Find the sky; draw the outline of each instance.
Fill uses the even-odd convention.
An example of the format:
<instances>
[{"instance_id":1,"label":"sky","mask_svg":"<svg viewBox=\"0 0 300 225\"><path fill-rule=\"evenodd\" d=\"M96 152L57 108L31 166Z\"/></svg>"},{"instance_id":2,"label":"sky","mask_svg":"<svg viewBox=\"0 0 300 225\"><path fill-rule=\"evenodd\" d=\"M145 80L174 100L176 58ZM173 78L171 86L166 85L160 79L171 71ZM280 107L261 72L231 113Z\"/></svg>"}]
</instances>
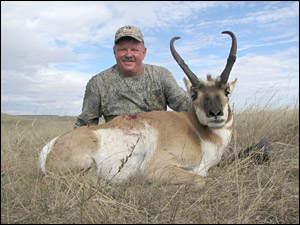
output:
<instances>
[{"instance_id":1,"label":"sky","mask_svg":"<svg viewBox=\"0 0 300 225\"><path fill-rule=\"evenodd\" d=\"M76 116L80 114L86 85L91 77L111 67L116 63L113 53L114 36L118 28L128 25L138 26L143 34L147 51L144 63L162 66L170 70L179 85L185 89L182 79L185 75L171 55L169 45L171 38L177 36L182 37L175 42L175 47L190 68L199 78L206 79L207 74L217 77L224 69L231 45L231 37L220 32L229 30L235 33L238 42L237 59L229 78L229 82L238 79L230 104L238 110L253 105L281 107L287 105L299 105L299 1L293 1L183 1L90 1L41 1L27 2L1 1L1 112L13 115L47 115Z\"/></svg>"}]
</instances>

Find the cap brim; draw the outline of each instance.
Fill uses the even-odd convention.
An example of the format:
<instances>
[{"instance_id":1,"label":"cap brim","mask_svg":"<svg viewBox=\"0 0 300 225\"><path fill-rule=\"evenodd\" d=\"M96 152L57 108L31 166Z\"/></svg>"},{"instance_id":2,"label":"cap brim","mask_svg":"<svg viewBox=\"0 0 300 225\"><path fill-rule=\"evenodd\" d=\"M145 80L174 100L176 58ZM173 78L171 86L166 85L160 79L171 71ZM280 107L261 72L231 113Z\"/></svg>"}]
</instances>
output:
<instances>
[{"instance_id":1,"label":"cap brim","mask_svg":"<svg viewBox=\"0 0 300 225\"><path fill-rule=\"evenodd\" d=\"M115 44L121 39L125 37L130 37L140 42L143 42L143 40L139 38L129 35L127 35L125 36L119 37L119 38L115 40Z\"/></svg>"}]
</instances>

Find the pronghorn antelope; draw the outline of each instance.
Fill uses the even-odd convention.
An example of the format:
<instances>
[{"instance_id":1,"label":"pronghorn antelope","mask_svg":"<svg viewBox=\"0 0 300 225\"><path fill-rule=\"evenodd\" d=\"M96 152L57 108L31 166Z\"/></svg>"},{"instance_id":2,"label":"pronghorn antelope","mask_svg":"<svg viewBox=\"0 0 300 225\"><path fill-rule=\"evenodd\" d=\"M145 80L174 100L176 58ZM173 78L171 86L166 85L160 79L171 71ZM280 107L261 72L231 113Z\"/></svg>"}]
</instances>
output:
<instances>
[{"instance_id":1,"label":"pronghorn antelope","mask_svg":"<svg viewBox=\"0 0 300 225\"><path fill-rule=\"evenodd\" d=\"M81 127L57 137L50 141L41 151L39 157L39 165L44 174L64 174L70 171L87 171L95 164L97 176L108 180L114 183L119 183L133 176L141 175L148 180L177 184L190 182L199 187L204 184L203 179L207 174L209 168L217 164L220 160L224 150L230 142L233 126L233 118L228 99L234 88L237 79L231 83L227 83L229 75L235 61L237 48L236 38L232 32L224 31L232 37L232 45L225 69L214 81L209 75L206 81L197 78L184 62L174 48L174 42L178 37L173 38L170 43L171 54L186 74L190 81L184 79L187 90L193 101L192 105L187 112L161 111L144 112L133 116L121 115L106 124Z\"/></svg>"}]
</instances>

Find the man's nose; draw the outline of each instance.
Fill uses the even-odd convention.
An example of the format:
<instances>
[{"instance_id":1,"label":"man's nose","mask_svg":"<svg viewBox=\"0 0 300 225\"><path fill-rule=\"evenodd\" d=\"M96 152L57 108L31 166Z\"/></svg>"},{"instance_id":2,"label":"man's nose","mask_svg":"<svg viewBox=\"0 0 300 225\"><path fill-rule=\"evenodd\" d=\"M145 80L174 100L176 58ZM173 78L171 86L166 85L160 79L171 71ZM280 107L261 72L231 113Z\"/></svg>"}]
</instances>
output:
<instances>
[{"instance_id":1,"label":"man's nose","mask_svg":"<svg viewBox=\"0 0 300 225\"><path fill-rule=\"evenodd\" d=\"M128 57L129 57L133 56L132 52L129 48L126 52L125 56Z\"/></svg>"}]
</instances>

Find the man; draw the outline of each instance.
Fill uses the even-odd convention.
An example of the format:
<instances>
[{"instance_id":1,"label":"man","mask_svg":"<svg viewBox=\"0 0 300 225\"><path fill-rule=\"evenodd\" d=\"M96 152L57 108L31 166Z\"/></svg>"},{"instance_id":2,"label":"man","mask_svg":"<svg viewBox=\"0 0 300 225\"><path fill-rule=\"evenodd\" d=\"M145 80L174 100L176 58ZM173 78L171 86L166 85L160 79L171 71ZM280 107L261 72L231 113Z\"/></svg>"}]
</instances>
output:
<instances>
[{"instance_id":1,"label":"man","mask_svg":"<svg viewBox=\"0 0 300 225\"><path fill-rule=\"evenodd\" d=\"M167 110L167 106L176 111L187 111L191 103L190 96L180 87L179 87L171 73L165 68L158 66L146 64L142 62L146 55L147 49L144 44L143 36L139 28L132 26L126 26L118 29L116 33L113 50L116 61L116 65L92 77L86 86L85 94L83 103L82 112L78 117L74 127L78 127L88 125L97 125L102 115L107 123L115 117L122 114L131 115L147 111L160 110Z\"/></svg>"}]
</instances>

